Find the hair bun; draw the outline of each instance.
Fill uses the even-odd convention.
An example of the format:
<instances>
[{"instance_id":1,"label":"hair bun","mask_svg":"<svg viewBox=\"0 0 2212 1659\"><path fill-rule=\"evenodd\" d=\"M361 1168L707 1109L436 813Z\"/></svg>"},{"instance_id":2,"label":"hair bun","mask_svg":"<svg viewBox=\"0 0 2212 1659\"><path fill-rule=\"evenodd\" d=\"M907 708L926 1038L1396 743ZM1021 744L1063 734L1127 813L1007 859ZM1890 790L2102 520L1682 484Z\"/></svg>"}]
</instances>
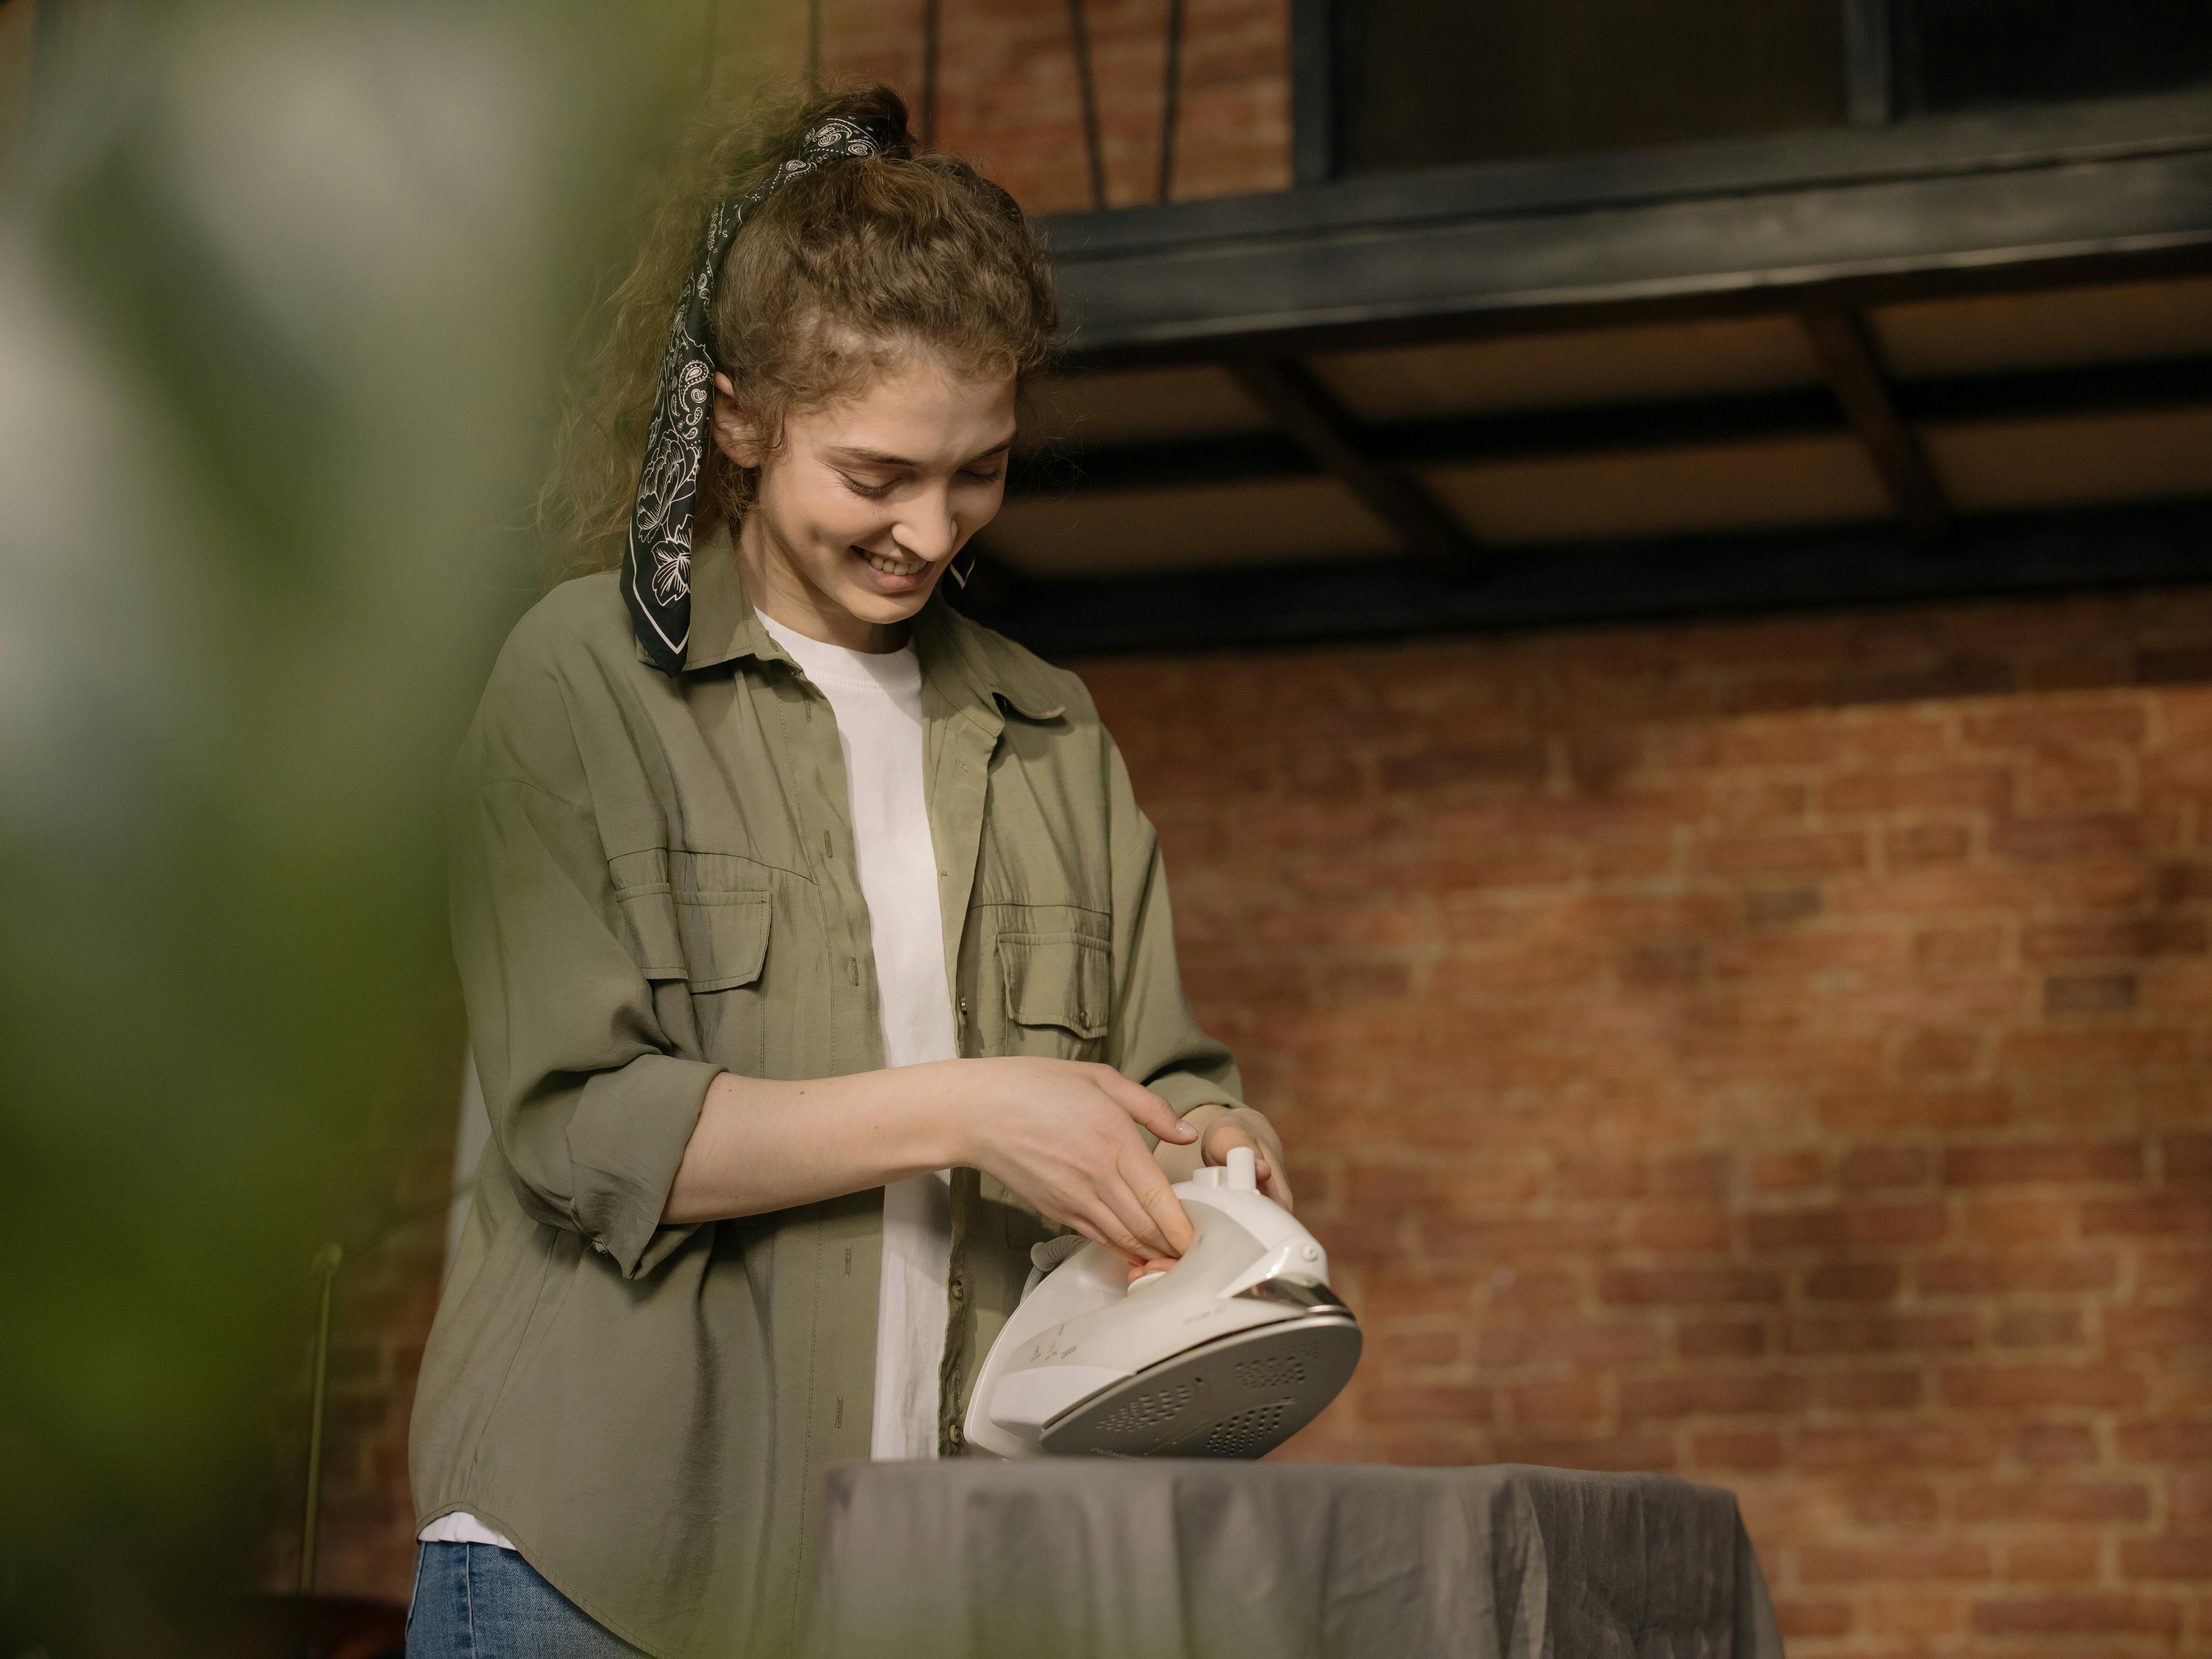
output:
<instances>
[{"instance_id":1,"label":"hair bun","mask_svg":"<svg viewBox=\"0 0 2212 1659\"><path fill-rule=\"evenodd\" d=\"M781 150L786 155L797 151L807 133L825 119L843 118L865 127L877 137L883 155L896 159L909 159L915 154L906 106L898 94L888 87L878 83L843 87L823 92L806 100L781 135Z\"/></svg>"}]
</instances>

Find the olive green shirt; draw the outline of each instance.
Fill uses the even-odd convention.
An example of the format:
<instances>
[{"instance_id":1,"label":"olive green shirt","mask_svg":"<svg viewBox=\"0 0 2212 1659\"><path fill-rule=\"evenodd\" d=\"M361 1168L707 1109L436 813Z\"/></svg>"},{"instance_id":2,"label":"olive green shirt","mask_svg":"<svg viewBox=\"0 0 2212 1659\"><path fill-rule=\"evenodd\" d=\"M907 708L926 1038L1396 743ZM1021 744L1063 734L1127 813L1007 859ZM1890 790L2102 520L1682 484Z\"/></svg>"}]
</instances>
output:
<instances>
[{"instance_id":1,"label":"olive green shirt","mask_svg":"<svg viewBox=\"0 0 2212 1659\"><path fill-rule=\"evenodd\" d=\"M456 764L452 878L455 944L493 1134L422 1364L410 1454L418 1524L465 1509L510 1538L532 1565L599 1623L656 1656L783 1655L795 1647L811 1593L823 1471L870 1453L882 1190L716 1224L662 1225L665 1200L710 1081L721 1072L787 1080L862 1072L882 1065L870 921L857 877L839 739L830 703L757 621L726 534L697 550L689 668L672 680L642 659L611 574L571 580L532 609L507 641ZM1104 1060L1185 1110L1239 1098L1232 1059L1197 1027L1180 988L1160 854L1082 683L933 599L913 625L921 668L927 801L960 1054ZM941 1443L957 1453L969 1382L1024 1283L1030 1245L1053 1230L995 1181L957 1170Z\"/></svg>"}]
</instances>

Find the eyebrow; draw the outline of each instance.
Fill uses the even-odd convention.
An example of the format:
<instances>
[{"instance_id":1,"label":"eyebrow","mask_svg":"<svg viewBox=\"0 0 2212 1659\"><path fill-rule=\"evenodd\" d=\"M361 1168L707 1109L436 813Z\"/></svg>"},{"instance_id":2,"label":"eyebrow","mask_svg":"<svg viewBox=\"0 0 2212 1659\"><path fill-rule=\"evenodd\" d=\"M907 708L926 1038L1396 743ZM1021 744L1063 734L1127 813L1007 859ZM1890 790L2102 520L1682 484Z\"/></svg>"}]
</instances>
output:
<instances>
[{"instance_id":1,"label":"eyebrow","mask_svg":"<svg viewBox=\"0 0 2212 1659\"><path fill-rule=\"evenodd\" d=\"M834 458L870 465L919 469L921 464L905 457L859 447L838 447L826 452ZM967 464L988 459L1010 450L1015 435L1011 434L994 446L969 458Z\"/></svg>"}]
</instances>

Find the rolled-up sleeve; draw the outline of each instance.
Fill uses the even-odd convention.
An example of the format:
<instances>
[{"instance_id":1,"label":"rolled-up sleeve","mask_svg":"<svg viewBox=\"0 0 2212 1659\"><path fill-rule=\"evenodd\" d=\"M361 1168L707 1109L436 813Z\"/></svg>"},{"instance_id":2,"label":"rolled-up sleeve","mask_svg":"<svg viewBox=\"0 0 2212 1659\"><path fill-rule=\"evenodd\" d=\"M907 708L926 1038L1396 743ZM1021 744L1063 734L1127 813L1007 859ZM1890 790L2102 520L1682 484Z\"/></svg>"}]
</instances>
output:
<instances>
[{"instance_id":1,"label":"rolled-up sleeve","mask_svg":"<svg viewBox=\"0 0 2212 1659\"><path fill-rule=\"evenodd\" d=\"M1181 1115L1206 1104L1242 1105L1241 1079L1231 1051L1202 1030L1184 995L1180 977L1164 866L1153 827L1139 809L1122 757L1108 738L1109 809L1114 891L1115 985L1108 1040L1108 1063L1158 1093Z\"/></svg>"},{"instance_id":2,"label":"rolled-up sleeve","mask_svg":"<svg viewBox=\"0 0 2212 1659\"><path fill-rule=\"evenodd\" d=\"M589 810L526 778L484 775L483 732L477 732L457 763L451 849L455 948L493 1135L526 1212L541 1223L576 1231L631 1278L650 1271L693 1230L659 1223L708 1088L721 1067L682 1054L669 1026L686 989L680 981L655 991L618 930L607 855Z\"/></svg>"}]
</instances>

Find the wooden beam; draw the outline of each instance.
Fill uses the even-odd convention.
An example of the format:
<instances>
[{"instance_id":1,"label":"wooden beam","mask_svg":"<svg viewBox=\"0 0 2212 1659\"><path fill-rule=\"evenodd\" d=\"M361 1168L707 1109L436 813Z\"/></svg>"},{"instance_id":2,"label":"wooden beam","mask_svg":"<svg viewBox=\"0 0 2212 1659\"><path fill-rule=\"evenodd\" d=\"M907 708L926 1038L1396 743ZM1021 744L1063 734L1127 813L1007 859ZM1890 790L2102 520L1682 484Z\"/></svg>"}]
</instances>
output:
<instances>
[{"instance_id":1,"label":"wooden beam","mask_svg":"<svg viewBox=\"0 0 2212 1659\"><path fill-rule=\"evenodd\" d=\"M1913 548L1894 526L1689 537L1493 552L1484 581L1455 580L1431 561L1364 558L1031 582L1012 605L990 610L953 593L953 603L1048 657L1096 653L1195 650L1808 611L1844 606L2212 584L2212 502L1966 520L1939 557ZM1978 660L1924 669L1878 667L1835 683L1835 696L1879 701L2008 688ZM2184 671L2148 662L2146 678L2164 673Z\"/></svg>"},{"instance_id":2,"label":"wooden beam","mask_svg":"<svg viewBox=\"0 0 2212 1659\"><path fill-rule=\"evenodd\" d=\"M1582 409L1525 410L1365 426L1357 433L1361 449L1372 465L1394 472L1519 459L1604 455L1652 448L1719 445L1839 430L1838 402L1831 391L1815 386L1802 390ZM1952 378L1895 385L1889 394L1907 428L1957 422L2148 411L2212 403L2212 357L2190 357ZM1310 452L1282 433L1269 431L1085 447L1052 447L1017 455L1008 487L1012 495L1065 495L1079 490L1135 491L1309 477L1322 470Z\"/></svg>"},{"instance_id":3,"label":"wooden beam","mask_svg":"<svg viewBox=\"0 0 2212 1659\"><path fill-rule=\"evenodd\" d=\"M1949 531L1952 513L1941 482L1916 432L1901 420L1875 343L1861 313L1830 296L1816 295L1804 300L1799 313L1828 383L1889 494L1899 520L1916 543L1930 544L1942 539Z\"/></svg>"},{"instance_id":4,"label":"wooden beam","mask_svg":"<svg viewBox=\"0 0 2212 1659\"><path fill-rule=\"evenodd\" d=\"M1254 358L1225 365L1243 387L1285 429L1294 442L1389 526L1409 553L1464 568L1474 561L1477 548L1467 532L1414 478L1384 470L1368 457L1358 426L1310 370L1291 359Z\"/></svg>"}]
</instances>

